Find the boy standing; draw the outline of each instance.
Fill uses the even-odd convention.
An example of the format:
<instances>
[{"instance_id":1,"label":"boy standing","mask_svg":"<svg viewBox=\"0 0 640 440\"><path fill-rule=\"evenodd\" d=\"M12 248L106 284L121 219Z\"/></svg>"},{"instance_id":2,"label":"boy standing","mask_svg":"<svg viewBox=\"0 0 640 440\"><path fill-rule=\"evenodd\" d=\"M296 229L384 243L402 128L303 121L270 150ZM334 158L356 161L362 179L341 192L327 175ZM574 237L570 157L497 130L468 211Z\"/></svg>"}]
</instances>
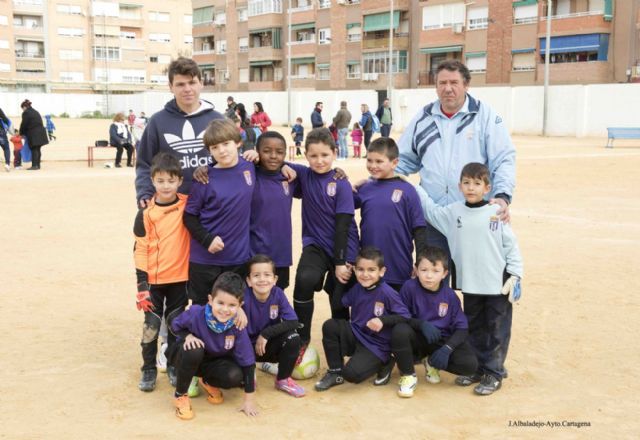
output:
<instances>
[{"instance_id":1,"label":"boy standing","mask_svg":"<svg viewBox=\"0 0 640 440\"><path fill-rule=\"evenodd\" d=\"M374 246L380 249L385 257L386 265L385 282L398 291L411 276L413 266L412 261L414 243L418 254L426 247L426 223L420 207L420 200L413 185L398 177L393 177L398 161L399 152L395 141L390 138L378 138L370 144L367 156L367 168L372 178L362 185L354 195L355 209L361 208L361 219L360 226L362 247Z\"/></svg>"},{"instance_id":2,"label":"boy standing","mask_svg":"<svg viewBox=\"0 0 640 440\"><path fill-rule=\"evenodd\" d=\"M302 117L296 118L296 124L292 128L291 132L293 140L295 144L295 157L300 157L302 154L300 147L301 147L304 137L304 129L302 125ZM294 158L292 148L290 148L289 160L293 160Z\"/></svg>"},{"instance_id":3,"label":"boy standing","mask_svg":"<svg viewBox=\"0 0 640 440\"><path fill-rule=\"evenodd\" d=\"M152 160L151 177L156 193L147 206L139 211L136 217L134 227L135 240L134 255L138 287L137 308L145 312L145 316L141 346L143 359L142 376L138 387L142 391L151 392L155 387L157 374L156 359L158 344L158 336L163 316L169 326L174 318L182 312L187 302L188 261L190 248L189 234L182 221L187 197L176 192L182 183L182 169L177 159L168 153L160 153ZM176 381L175 367L171 365L167 369L170 381L174 386ZM172 349L177 340L171 331L168 335L168 348Z\"/></svg>"},{"instance_id":4,"label":"boy standing","mask_svg":"<svg viewBox=\"0 0 640 440\"><path fill-rule=\"evenodd\" d=\"M489 205L484 198L491 190L488 167L479 163L469 163L463 167L460 178L459 188L466 202L458 202L439 208L422 187L417 187L427 221L446 236L456 268L456 281L464 296L464 310L469 323L470 344L476 352L479 364L476 373L470 376L461 376L456 379L457 385L466 386L479 382L474 391L480 395L488 395L498 390L505 374L504 364L510 340L512 319L512 303L520 298L520 282L523 272L522 260L516 238L509 225L500 221L498 213L499 205Z\"/></svg>"}]
</instances>

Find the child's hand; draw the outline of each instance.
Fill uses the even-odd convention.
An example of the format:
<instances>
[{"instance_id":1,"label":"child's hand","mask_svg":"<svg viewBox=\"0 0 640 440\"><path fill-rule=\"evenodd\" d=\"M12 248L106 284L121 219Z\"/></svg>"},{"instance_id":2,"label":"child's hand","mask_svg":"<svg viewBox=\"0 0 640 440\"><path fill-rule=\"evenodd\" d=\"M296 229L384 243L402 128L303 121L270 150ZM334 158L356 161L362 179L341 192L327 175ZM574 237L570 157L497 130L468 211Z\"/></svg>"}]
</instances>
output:
<instances>
[{"instance_id":1,"label":"child's hand","mask_svg":"<svg viewBox=\"0 0 640 440\"><path fill-rule=\"evenodd\" d=\"M349 283L348 282L351 276L351 272L350 268L346 265L337 265L335 268L335 275L339 282L343 284Z\"/></svg>"},{"instance_id":2,"label":"child's hand","mask_svg":"<svg viewBox=\"0 0 640 440\"><path fill-rule=\"evenodd\" d=\"M203 184L207 184L209 183L208 174L208 167L206 166L200 166L195 169L193 175L193 179L198 182Z\"/></svg>"},{"instance_id":3,"label":"child's hand","mask_svg":"<svg viewBox=\"0 0 640 440\"><path fill-rule=\"evenodd\" d=\"M259 356L263 356L264 355L266 351L266 347L268 340L266 339L261 335L257 338L256 342L255 347L256 354Z\"/></svg>"},{"instance_id":4,"label":"child's hand","mask_svg":"<svg viewBox=\"0 0 640 440\"><path fill-rule=\"evenodd\" d=\"M239 307L235 319L235 325L238 330L242 330L246 327L248 323L248 319L242 307Z\"/></svg>"},{"instance_id":5,"label":"child's hand","mask_svg":"<svg viewBox=\"0 0 640 440\"><path fill-rule=\"evenodd\" d=\"M246 161L251 162L257 163L259 159L259 155L257 151L253 150L248 150L244 152L243 151L242 156Z\"/></svg>"},{"instance_id":6,"label":"child's hand","mask_svg":"<svg viewBox=\"0 0 640 440\"><path fill-rule=\"evenodd\" d=\"M224 249L224 243L220 237L216 236L210 245L208 249L209 253L215 253L220 251Z\"/></svg>"},{"instance_id":7,"label":"child's hand","mask_svg":"<svg viewBox=\"0 0 640 440\"><path fill-rule=\"evenodd\" d=\"M192 334L189 334L185 339L185 341L183 345L184 350L191 350L199 348L204 348L205 345L203 341Z\"/></svg>"},{"instance_id":8,"label":"child's hand","mask_svg":"<svg viewBox=\"0 0 640 440\"><path fill-rule=\"evenodd\" d=\"M348 177L344 170L338 167L335 168L334 180L341 180L345 179L348 180Z\"/></svg>"},{"instance_id":9,"label":"child's hand","mask_svg":"<svg viewBox=\"0 0 640 440\"><path fill-rule=\"evenodd\" d=\"M289 166L285 164L283 166L281 170L281 174L286 178L288 182L291 182L297 178L297 174L295 170Z\"/></svg>"},{"instance_id":10,"label":"child's hand","mask_svg":"<svg viewBox=\"0 0 640 440\"><path fill-rule=\"evenodd\" d=\"M368 180L369 179L361 179L354 183L352 183L352 191L355 193L357 193L360 187L365 184Z\"/></svg>"},{"instance_id":11,"label":"child's hand","mask_svg":"<svg viewBox=\"0 0 640 440\"><path fill-rule=\"evenodd\" d=\"M254 393L245 393L245 397L242 405L239 409L239 411L244 412L246 416L252 417L257 416L258 412L257 407L254 400Z\"/></svg>"},{"instance_id":12,"label":"child's hand","mask_svg":"<svg viewBox=\"0 0 640 440\"><path fill-rule=\"evenodd\" d=\"M383 323L378 317L371 319L367 322L366 326L371 330L376 332L380 332L381 331L383 327Z\"/></svg>"}]
</instances>

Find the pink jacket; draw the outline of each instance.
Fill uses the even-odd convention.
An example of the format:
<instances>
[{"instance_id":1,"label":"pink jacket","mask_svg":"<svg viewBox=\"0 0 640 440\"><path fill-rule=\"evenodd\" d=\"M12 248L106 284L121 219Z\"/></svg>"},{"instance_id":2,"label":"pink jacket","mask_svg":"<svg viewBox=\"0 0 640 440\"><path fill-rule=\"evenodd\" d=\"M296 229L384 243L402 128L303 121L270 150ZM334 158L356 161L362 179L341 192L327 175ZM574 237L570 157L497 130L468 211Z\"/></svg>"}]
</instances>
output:
<instances>
[{"instance_id":1,"label":"pink jacket","mask_svg":"<svg viewBox=\"0 0 640 440\"><path fill-rule=\"evenodd\" d=\"M267 129L272 123L266 112L261 112L259 113L253 113L251 116L251 125L253 126L257 124L259 125L261 132L263 132L267 131Z\"/></svg>"},{"instance_id":2,"label":"pink jacket","mask_svg":"<svg viewBox=\"0 0 640 440\"><path fill-rule=\"evenodd\" d=\"M355 144L355 143L360 144L362 144L363 137L363 133L361 129L353 129L351 133L352 142Z\"/></svg>"}]
</instances>

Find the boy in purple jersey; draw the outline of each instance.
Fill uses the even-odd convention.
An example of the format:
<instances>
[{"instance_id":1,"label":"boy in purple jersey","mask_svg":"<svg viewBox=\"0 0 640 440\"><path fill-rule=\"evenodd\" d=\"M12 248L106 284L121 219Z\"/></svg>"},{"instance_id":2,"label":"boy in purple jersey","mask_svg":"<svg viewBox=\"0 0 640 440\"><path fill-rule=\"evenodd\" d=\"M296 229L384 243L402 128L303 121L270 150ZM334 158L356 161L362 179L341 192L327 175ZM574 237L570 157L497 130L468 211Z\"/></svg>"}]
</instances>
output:
<instances>
[{"instance_id":1,"label":"boy in purple jersey","mask_svg":"<svg viewBox=\"0 0 640 440\"><path fill-rule=\"evenodd\" d=\"M395 169L398 163L399 151L394 139L383 137L372 142L367 151L367 168L372 178L359 187L354 195L355 209L361 208L360 230L362 247L374 246L380 249L385 257L385 282L398 291L411 276L413 268L413 242L415 241L416 253L420 253L426 246L426 225L419 198L413 185L399 177L394 177Z\"/></svg>"},{"instance_id":2,"label":"boy in purple jersey","mask_svg":"<svg viewBox=\"0 0 640 440\"><path fill-rule=\"evenodd\" d=\"M282 289L276 286L277 277L274 261L266 255L257 254L247 264L248 272L247 283L249 287L245 291L244 302L242 306L248 321L247 328L251 342L254 346L258 362L278 362L278 371L275 381L275 387L295 397L303 397L305 393L304 389L293 380L291 376L300 348L300 338L296 331L299 324L297 318Z\"/></svg>"},{"instance_id":3,"label":"boy in purple jersey","mask_svg":"<svg viewBox=\"0 0 640 440\"><path fill-rule=\"evenodd\" d=\"M408 323L399 323L392 329L391 346L401 375L398 393L400 397L412 397L417 384L417 379L414 368L414 361L429 356L425 361L428 382L436 383L440 381L438 372L433 370L441 369L457 374L465 375L475 373L477 366L477 359L467 340L468 332L468 325L459 300L455 293L444 281L448 272L448 255L439 248L429 247L418 254L416 266L417 278L408 280L400 291L400 297L411 313L411 318Z\"/></svg>"},{"instance_id":4,"label":"boy in purple jersey","mask_svg":"<svg viewBox=\"0 0 640 440\"><path fill-rule=\"evenodd\" d=\"M324 391L345 381L360 383L380 370L382 366L390 362L392 329L394 325L409 318L409 312L395 291L382 280L385 271L383 254L377 248L369 247L361 250L356 260L355 272L358 282L342 299L342 304L346 307L351 307L351 320L333 319L327 320L323 325L323 345L328 366L327 373L315 385L316 391ZM344 356L350 356L349 361L343 366Z\"/></svg>"},{"instance_id":5,"label":"boy in purple jersey","mask_svg":"<svg viewBox=\"0 0 640 440\"><path fill-rule=\"evenodd\" d=\"M330 297L332 318L348 319L348 311L341 302L342 295L353 285L352 268L358 249L358 238L357 227L354 220L354 207L351 187L347 180L335 180L336 171L332 169L332 164L336 157L336 145L329 131L323 127L311 131L305 140L305 155L311 167L295 167L302 191L302 228L303 250L297 268L294 292L294 309L303 327L299 330L303 346L299 357L300 360L310 340L312 319L314 308L313 298L314 292L322 289L325 277L328 273L325 289Z\"/></svg>"},{"instance_id":6,"label":"boy in purple jersey","mask_svg":"<svg viewBox=\"0 0 640 440\"><path fill-rule=\"evenodd\" d=\"M174 404L177 417L185 420L192 419L194 415L187 392L193 376L201 377L200 384L208 395L207 400L213 404L223 403L223 396L219 388L244 387L244 400L240 410L249 416L255 416L258 412L254 399L255 383L255 359L253 347L246 329L240 330L236 327L235 322L243 297L244 284L240 276L231 272L224 272L217 278L206 305L194 305L176 318L172 324L172 330L178 336L179 342L177 353L170 354L177 367L177 381Z\"/></svg>"},{"instance_id":7,"label":"boy in purple jersey","mask_svg":"<svg viewBox=\"0 0 640 440\"><path fill-rule=\"evenodd\" d=\"M208 184L194 181L184 214L184 222L191 235L191 247L189 273L189 299L195 304L204 304L214 282L222 272L229 271L244 275L244 265L251 255L249 239L251 202L255 184L255 169L253 164L239 157L238 150L241 146L240 135L234 124L228 119L211 121L204 134L204 142L216 162L214 166L207 168Z\"/></svg>"}]
</instances>

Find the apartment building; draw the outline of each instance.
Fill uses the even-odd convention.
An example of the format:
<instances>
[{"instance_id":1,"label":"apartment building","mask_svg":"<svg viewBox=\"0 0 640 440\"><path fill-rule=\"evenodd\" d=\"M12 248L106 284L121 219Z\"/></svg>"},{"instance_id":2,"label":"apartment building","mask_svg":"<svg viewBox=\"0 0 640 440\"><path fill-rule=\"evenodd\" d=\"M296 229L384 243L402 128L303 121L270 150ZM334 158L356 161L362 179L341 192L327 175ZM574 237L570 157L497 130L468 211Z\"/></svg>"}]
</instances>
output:
<instances>
[{"instance_id":1,"label":"apartment building","mask_svg":"<svg viewBox=\"0 0 640 440\"><path fill-rule=\"evenodd\" d=\"M180 0L155 1L151 0L104 1L78 0L0 0L0 91L19 90L58 92L94 92L129 93L157 88L167 90L166 65L180 53L191 57L192 43L192 2Z\"/></svg>"},{"instance_id":2,"label":"apartment building","mask_svg":"<svg viewBox=\"0 0 640 440\"><path fill-rule=\"evenodd\" d=\"M207 89L217 91L285 90L289 81L294 89L387 89L389 71L395 88L429 87L433 85L435 67L443 60L449 58L460 59L468 65L472 73L474 85L534 85L544 82L544 66L547 5L545 0L334 0L193 0L193 55L203 70ZM640 80L640 0L554 0L551 12L550 79L551 84L624 82Z\"/></svg>"}]
</instances>

